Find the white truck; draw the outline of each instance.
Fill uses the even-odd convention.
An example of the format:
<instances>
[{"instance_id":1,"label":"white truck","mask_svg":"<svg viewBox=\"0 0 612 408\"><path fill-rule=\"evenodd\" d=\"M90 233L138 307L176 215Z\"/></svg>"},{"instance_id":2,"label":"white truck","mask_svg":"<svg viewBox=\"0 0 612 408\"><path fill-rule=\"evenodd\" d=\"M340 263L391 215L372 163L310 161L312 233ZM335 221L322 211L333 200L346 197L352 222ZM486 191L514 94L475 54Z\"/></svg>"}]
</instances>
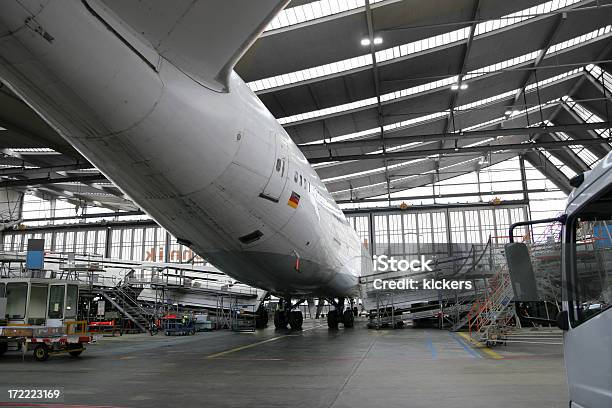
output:
<instances>
[{"instance_id":1,"label":"white truck","mask_svg":"<svg viewBox=\"0 0 612 408\"><path fill-rule=\"evenodd\" d=\"M612 153L610 153L592 170L571 180L571 184L575 188L568 198L565 214L555 219L523 222L510 226L510 237L516 227L554 221L562 223L561 278L562 310L557 317L557 324L564 332L564 352L570 401L569 406L573 408L612 408L612 178ZM511 243L507 246L515 246L512 251L506 251L509 267L521 272L531 268L528 252L523 243Z\"/></svg>"}]
</instances>

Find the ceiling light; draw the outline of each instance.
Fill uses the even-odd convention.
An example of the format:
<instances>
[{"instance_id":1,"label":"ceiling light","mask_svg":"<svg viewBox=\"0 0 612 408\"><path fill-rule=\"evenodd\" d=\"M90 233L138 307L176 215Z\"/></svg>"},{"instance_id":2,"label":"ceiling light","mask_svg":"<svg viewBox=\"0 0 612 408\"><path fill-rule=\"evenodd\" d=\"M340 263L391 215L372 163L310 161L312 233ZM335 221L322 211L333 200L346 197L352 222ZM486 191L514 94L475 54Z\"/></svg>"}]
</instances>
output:
<instances>
[{"instance_id":1,"label":"ceiling light","mask_svg":"<svg viewBox=\"0 0 612 408\"><path fill-rule=\"evenodd\" d=\"M373 39L373 43L376 45L382 44L383 43L383 39L380 37L376 37Z\"/></svg>"},{"instance_id":2,"label":"ceiling light","mask_svg":"<svg viewBox=\"0 0 612 408\"><path fill-rule=\"evenodd\" d=\"M361 40L361 44L362 46L366 46L370 45L370 40L369 38L365 38Z\"/></svg>"},{"instance_id":3,"label":"ceiling light","mask_svg":"<svg viewBox=\"0 0 612 408\"><path fill-rule=\"evenodd\" d=\"M451 90L457 90L459 89L459 85L458 84L454 84L452 85L451 86Z\"/></svg>"},{"instance_id":4,"label":"ceiling light","mask_svg":"<svg viewBox=\"0 0 612 408\"><path fill-rule=\"evenodd\" d=\"M503 113L507 116L509 116L513 113L512 112L511 110L507 110Z\"/></svg>"},{"instance_id":5,"label":"ceiling light","mask_svg":"<svg viewBox=\"0 0 612 408\"><path fill-rule=\"evenodd\" d=\"M460 89L463 90L467 89L468 87L468 85L464 83L462 85L461 83Z\"/></svg>"}]
</instances>

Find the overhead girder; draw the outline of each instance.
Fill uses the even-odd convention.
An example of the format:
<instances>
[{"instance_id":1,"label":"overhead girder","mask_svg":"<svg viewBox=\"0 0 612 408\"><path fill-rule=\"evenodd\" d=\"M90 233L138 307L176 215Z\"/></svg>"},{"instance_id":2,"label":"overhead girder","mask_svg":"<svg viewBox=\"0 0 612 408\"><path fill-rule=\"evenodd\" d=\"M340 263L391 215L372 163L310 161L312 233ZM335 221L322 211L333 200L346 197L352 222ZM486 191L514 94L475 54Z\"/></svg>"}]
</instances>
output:
<instances>
[{"instance_id":1,"label":"overhead girder","mask_svg":"<svg viewBox=\"0 0 612 408\"><path fill-rule=\"evenodd\" d=\"M438 158L430 156L413 162L401 167L395 167L389 171L390 176L395 189L397 189L397 179L412 176L427 174L426 178L430 178L434 175L432 171L458 165L469 161L480 160L484 155L479 153L475 154L456 155L439 157ZM340 180L326 183L327 188L332 192L340 191L355 188L361 188L376 184L383 183L385 180L382 174L378 172L371 174L357 176L350 179L340 179ZM506 157L509 153L510 157L517 153L513 153L503 152L488 156L495 158L499 155ZM474 171L473 165L469 171ZM428 181L423 184L429 184L432 181ZM460 172L453 175L458 176Z\"/></svg>"},{"instance_id":2,"label":"overhead girder","mask_svg":"<svg viewBox=\"0 0 612 408\"><path fill-rule=\"evenodd\" d=\"M97 181L105 181L106 179L102 174L98 173L97 174L83 175L60 177L27 178L4 180L0 181L0 188L25 186L34 186L78 182L83 183Z\"/></svg>"},{"instance_id":3,"label":"overhead girder","mask_svg":"<svg viewBox=\"0 0 612 408\"><path fill-rule=\"evenodd\" d=\"M566 194L570 193L572 189L569 183L569 179L548 159L543 155L536 151L528 151L524 153L524 157L531 165L537 169L548 179L552 182L562 191Z\"/></svg>"},{"instance_id":4,"label":"overhead girder","mask_svg":"<svg viewBox=\"0 0 612 408\"><path fill-rule=\"evenodd\" d=\"M589 166L572 150L568 147L561 149L546 149L547 151L575 172L579 174L584 172L590 170ZM552 142L561 140L555 136L551 134L540 134L537 140L545 142Z\"/></svg>"},{"instance_id":5,"label":"overhead girder","mask_svg":"<svg viewBox=\"0 0 612 408\"><path fill-rule=\"evenodd\" d=\"M466 153L486 153L498 150L514 150L518 151L542 147L545 148L552 148L573 145L600 145L602 141L594 139L574 139L576 140L556 141L549 142L535 141L526 144L520 143L507 143L453 148L431 149L419 149L396 152L379 153L366 155L341 155L325 157L315 157L308 159L312 163L322 163L331 161L373 160L384 157L388 159L402 159L418 157L427 157L433 155L452 155Z\"/></svg>"},{"instance_id":6,"label":"overhead girder","mask_svg":"<svg viewBox=\"0 0 612 408\"><path fill-rule=\"evenodd\" d=\"M589 139L598 141L601 143L589 144L588 149L594 154L600 158L605 157L612 149L608 141L601 138L597 133L592 130L574 130L567 132L575 141L589 140ZM567 104L563 103L562 105L563 109L559 113L555 119L557 124L566 123L585 123L580 116L573 111Z\"/></svg>"},{"instance_id":7,"label":"overhead girder","mask_svg":"<svg viewBox=\"0 0 612 408\"><path fill-rule=\"evenodd\" d=\"M504 136L561 132L569 132L577 130L586 130L603 129L612 125L612 122L603 122L599 123L582 123L552 126L542 125L533 127L511 128L489 129L465 131L454 133L420 134L421 135L399 136L387 137L384 142L387 147L396 146L416 142L436 141L445 140L460 140L484 138L482 139ZM359 140L316 144L304 145L299 146L305 152L324 150L331 150L341 148L372 146L380 147L380 141L375 139Z\"/></svg>"},{"instance_id":8,"label":"overhead girder","mask_svg":"<svg viewBox=\"0 0 612 408\"><path fill-rule=\"evenodd\" d=\"M404 179L395 181L391 183L391 194L412 188L424 186L432 183L432 177L435 176L437 182L456 177L461 174L468 173L477 170L478 161L481 155L474 155L469 157L464 157L462 161L457 158L449 158L450 162L448 162L449 169L444 169L438 174L433 173L435 170L435 165L432 160L430 164L430 173ZM387 193L386 186L374 185L370 185L358 190L349 191L345 190L331 193L336 200L350 200L354 198L364 198L381 196ZM491 165L507 160L516 155L516 153L492 155Z\"/></svg>"},{"instance_id":9,"label":"overhead girder","mask_svg":"<svg viewBox=\"0 0 612 408\"><path fill-rule=\"evenodd\" d=\"M323 139L323 123L331 136L339 136L372 129L378 126L378 113L375 105L373 105L327 115L286 124L285 129L297 144L314 142ZM451 90L445 87L423 93L403 97L383 103L384 113L384 125L390 125L403 121L421 118L429 114L445 111L449 107ZM499 78L479 78L480 84L464 91L463 104L479 102L493 96L502 95L506 92L516 89L515 83L518 78L516 73L506 73L514 78L508 82L504 81ZM582 75L577 73L540 87L540 98L532 91L527 93L527 106L537 106L539 101L544 102L566 95L574 81ZM488 105L477 106L471 109L486 116L487 109L493 109L496 115L502 116L505 109L501 103L512 99L512 95ZM462 124L455 122L457 129L465 128ZM531 122L538 122L537 114L532 116L537 116Z\"/></svg>"},{"instance_id":10,"label":"overhead girder","mask_svg":"<svg viewBox=\"0 0 612 408\"><path fill-rule=\"evenodd\" d=\"M612 90L605 88L601 82L600 82L589 73L585 74L587 79L577 92L575 98L581 100L581 104L605 121L612 121Z\"/></svg>"}]
</instances>

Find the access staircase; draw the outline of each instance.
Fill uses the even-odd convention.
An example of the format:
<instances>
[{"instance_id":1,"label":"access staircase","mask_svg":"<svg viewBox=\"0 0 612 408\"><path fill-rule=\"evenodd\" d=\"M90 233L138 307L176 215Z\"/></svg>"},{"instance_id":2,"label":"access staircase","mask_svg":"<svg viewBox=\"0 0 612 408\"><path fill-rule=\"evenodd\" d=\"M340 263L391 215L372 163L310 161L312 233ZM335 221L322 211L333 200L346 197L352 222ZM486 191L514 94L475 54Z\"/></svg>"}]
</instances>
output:
<instances>
[{"instance_id":1,"label":"access staircase","mask_svg":"<svg viewBox=\"0 0 612 408\"><path fill-rule=\"evenodd\" d=\"M107 300L126 318L132 322L138 330L143 332L148 331L149 323L153 314L152 311L142 306L137 300L138 296L142 289L136 286L131 286L127 283L123 283L109 289L103 289L100 294Z\"/></svg>"},{"instance_id":2,"label":"access staircase","mask_svg":"<svg viewBox=\"0 0 612 408\"><path fill-rule=\"evenodd\" d=\"M504 265L498 273L489 282L488 288L483 297L473 304L472 308L468 314L467 320L470 336L477 340L488 344L497 342L500 338L508 335L512 330L512 328L520 325L518 318L517 318L513 301L514 295L509 273Z\"/></svg>"}]
</instances>

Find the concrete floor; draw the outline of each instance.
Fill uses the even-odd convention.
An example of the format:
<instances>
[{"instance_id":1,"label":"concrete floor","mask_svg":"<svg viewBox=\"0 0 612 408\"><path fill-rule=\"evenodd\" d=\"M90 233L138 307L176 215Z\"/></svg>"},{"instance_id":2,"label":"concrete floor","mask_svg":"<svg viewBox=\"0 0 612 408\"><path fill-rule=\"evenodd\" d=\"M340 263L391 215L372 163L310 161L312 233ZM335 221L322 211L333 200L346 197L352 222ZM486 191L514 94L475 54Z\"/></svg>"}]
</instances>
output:
<instances>
[{"instance_id":1,"label":"concrete floor","mask_svg":"<svg viewBox=\"0 0 612 408\"><path fill-rule=\"evenodd\" d=\"M78 360L64 355L53 356L45 363L36 362L29 356L22 362L20 354L7 354L0 359L0 386L64 386L66 405L134 407L327 407L418 407L512 407L567 408L567 395L561 345L514 344L489 350L475 348L458 335L432 329L411 329L382 331L368 330L362 321L354 329L331 332L320 322L306 321L302 332L279 332L271 328L253 333L210 332L188 337L176 337L136 335L102 339L98 344L91 345Z\"/></svg>"}]
</instances>

